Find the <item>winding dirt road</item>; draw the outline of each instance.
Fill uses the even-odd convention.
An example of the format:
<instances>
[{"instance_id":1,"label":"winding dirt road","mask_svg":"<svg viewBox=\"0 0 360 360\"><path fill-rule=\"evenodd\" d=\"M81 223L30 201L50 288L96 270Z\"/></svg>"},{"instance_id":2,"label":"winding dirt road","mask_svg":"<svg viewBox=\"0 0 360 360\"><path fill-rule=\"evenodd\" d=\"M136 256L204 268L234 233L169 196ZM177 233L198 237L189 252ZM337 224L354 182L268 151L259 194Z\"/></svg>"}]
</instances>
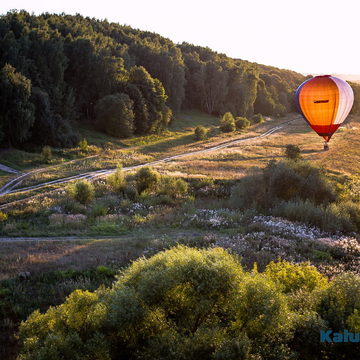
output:
<instances>
[{"instance_id":1,"label":"winding dirt road","mask_svg":"<svg viewBox=\"0 0 360 360\"><path fill-rule=\"evenodd\" d=\"M8 173L17 174L19 173L19 171L14 169L2 164L0 164L0 170L1 170Z\"/></svg>"}]
</instances>

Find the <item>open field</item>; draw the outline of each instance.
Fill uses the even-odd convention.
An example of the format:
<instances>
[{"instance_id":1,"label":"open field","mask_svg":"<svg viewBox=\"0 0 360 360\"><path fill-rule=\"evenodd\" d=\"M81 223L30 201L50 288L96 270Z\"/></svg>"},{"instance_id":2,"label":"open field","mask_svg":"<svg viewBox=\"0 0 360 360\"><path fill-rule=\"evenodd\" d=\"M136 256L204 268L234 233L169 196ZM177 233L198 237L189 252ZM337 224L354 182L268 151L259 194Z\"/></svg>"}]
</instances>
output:
<instances>
[{"instance_id":1,"label":"open field","mask_svg":"<svg viewBox=\"0 0 360 360\"><path fill-rule=\"evenodd\" d=\"M54 158L50 164L42 164L40 154L6 151L5 163L26 173L18 187L32 186L48 181L101 169L115 169L119 162L126 166L141 164L175 155L215 148L209 152L193 154L153 165L161 175L184 179L187 185L186 193L172 196L154 190L134 196L115 191L105 177L95 180L95 197L89 204L80 204L65 191L66 184L56 184L27 193L13 193L0 197L1 204L26 197L30 197L6 209L0 220L0 265L0 310L4 315L0 322L0 339L8 345L0 351L0 357L15 359L17 350L16 332L20 322L36 309L44 311L50 306L61 303L75 289L94 290L101 285L110 286L119 270L141 256L147 257L176 244L198 247L222 247L239 256L244 267L251 270L255 262L260 272L270 262L281 258L296 262L309 261L330 278L347 270L360 273L358 233L342 234L267 215L261 216L253 209L238 209L231 206L232 189L251 167L263 168L272 160L283 160L286 145L293 144L300 146L302 158L324 167L330 175L336 178L357 175L360 170L360 117L350 117L344 126L333 136L328 153L322 150L322 141L296 113L250 127L246 131L222 134L196 142L193 133L196 125L200 124L209 128L217 123L217 118L190 112L182 114L171 126L170 130L162 134L111 142L109 137L95 133L90 129L80 129L89 142L90 150L85 154L78 148L54 151ZM0 187L18 176L0 172ZM218 145L228 143L238 139L250 139L218 149ZM127 180L129 186L135 188L133 170ZM270 129L278 129L268 137L257 137Z\"/></svg>"},{"instance_id":2,"label":"open field","mask_svg":"<svg viewBox=\"0 0 360 360\"><path fill-rule=\"evenodd\" d=\"M69 268L77 270L82 270L96 267L102 265L114 268L120 268L126 265L131 261L157 248L160 249L190 236L198 237L202 234L202 230L197 230L196 234L192 231L175 232L174 230L169 230L164 233L156 231L150 233L142 231L134 231L131 235L119 236L115 237L111 236L80 238L76 237L60 238L14 238L12 239L0 238L0 281L10 279L16 275L25 272L30 272L31 275L49 271L65 270Z\"/></svg>"},{"instance_id":3,"label":"open field","mask_svg":"<svg viewBox=\"0 0 360 360\"><path fill-rule=\"evenodd\" d=\"M285 145L292 144L300 146L302 157L324 167L329 170L348 175L354 175L360 171L360 118L354 116L349 118L333 137L330 142L330 151L323 152L323 140L300 118L269 137L252 142L237 145L218 151L201 156L191 156L177 160L165 165L161 165L162 169L170 174L174 172L191 175L195 173L216 178L240 178L246 170L254 166L263 167L271 160L279 160L284 158ZM265 129L268 123L257 126L255 132L252 128L245 136L254 136ZM277 120L270 122L274 125L281 121ZM285 121L292 117L287 117L280 120Z\"/></svg>"}]
</instances>

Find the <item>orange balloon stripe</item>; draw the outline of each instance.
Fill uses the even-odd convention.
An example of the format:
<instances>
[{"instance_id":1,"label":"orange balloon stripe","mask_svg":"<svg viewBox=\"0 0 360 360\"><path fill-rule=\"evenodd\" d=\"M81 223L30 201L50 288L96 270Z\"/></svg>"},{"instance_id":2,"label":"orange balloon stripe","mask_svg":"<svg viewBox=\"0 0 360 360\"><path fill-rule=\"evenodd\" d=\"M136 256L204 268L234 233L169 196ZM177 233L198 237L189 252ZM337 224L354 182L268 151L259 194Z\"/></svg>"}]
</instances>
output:
<instances>
[{"instance_id":1,"label":"orange balloon stripe","mask_svg":"<svg viewBox=\"0 0 360 360\"><path fill-rule=\"evenodd\" d=\"M338 110L339 102L339 91L336 83L327 76L321 76L313 79L305 84L302 88L299 95L299 104L304 115L314 130L321 136L327 136L333 134L338 127L333 125Z\"/></svg>"}]
</instances>

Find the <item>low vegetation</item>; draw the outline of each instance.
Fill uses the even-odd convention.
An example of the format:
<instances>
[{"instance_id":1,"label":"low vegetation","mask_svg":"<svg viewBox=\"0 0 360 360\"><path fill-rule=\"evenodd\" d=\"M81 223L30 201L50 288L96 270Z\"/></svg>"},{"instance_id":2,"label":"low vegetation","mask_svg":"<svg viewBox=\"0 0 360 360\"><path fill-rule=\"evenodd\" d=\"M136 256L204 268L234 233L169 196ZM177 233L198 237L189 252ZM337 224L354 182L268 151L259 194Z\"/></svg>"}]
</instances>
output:
<instances>
[{"instance_id":1,"label":"low vegetation","mask_svg":"<svg viewBox=\"0 0 360 360\"><path fill-rule=\"evenodd\" d=\"M204 140L205 140L207 135L207 131L205 127L203 126L197 126L195 129L194 133L195 135L195 139L199 141Z\"/></svg>"},{"instance_id":2,"label":"low vegetation","mask_svg":"<svg viewBox=\"0 0 360 360\"><path fill-rule=\"evenodd\" d=\"M244 177L233 189L230 201L233 207L243 209L253 208L259 211L317 226L327 231L334 232L343 232L360 231L359 220L357 214L360 209L360 205L352 193L341 186L330 180L323 170L305 161L298 160L298 155L295 159L278 162L271 161L266 168L254 170L249 175ZM352 183L349 179L347 183Z\"/></svg>"}]
</instances>

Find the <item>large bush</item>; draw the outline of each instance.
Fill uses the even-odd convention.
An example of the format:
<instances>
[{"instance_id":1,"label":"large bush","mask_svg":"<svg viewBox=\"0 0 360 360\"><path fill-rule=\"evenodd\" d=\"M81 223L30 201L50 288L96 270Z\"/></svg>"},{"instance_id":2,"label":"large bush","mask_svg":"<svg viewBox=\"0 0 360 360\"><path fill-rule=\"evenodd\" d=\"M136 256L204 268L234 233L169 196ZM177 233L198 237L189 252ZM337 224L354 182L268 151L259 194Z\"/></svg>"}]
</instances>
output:
<instances>
[{"instance_id":1,"label":"large bush","mask_svg":"<svg viewBox=\"0 0 360 360\"><path fill-rule=\"evenodd\" d=\"M283 295L278 292L273 282L258 274L245 274L236 258L230 255L223 249L200 250L178 247L158 254L148 260L140 259L119 275L118 280L111 289L99 290L94 293L78 290L71 294L63 305L49 309L45 314L33 313L26 322L21 325L20 334L22 345L21 359L121 359L248 359L270 354L269 346L273 354L280 354L285 344L279 339L287 324L289 315Z\"/></svg>"},{"instance_id":2,"label":"large bush","mask_svg":"<svg viewBox=\"0 0 360 360\"><path fill-rule=\"evenodd\" d=\"M194 131L195 137L195 139L199 141L204 140L205 140L207 135L207 131L205 127L200 125L201 126L197 126Z\"/></svg>"},{"instance_id":3,"label":"large bush","mask_svg":"<svg viewBox=\"0 0 360 360\"><path fill-rule=\"evenodd\" d=\"M21 325L19 334L21 345L20 360L40 359L166 359L191 360L196 359L293 360L357 359L360 344L324 344L319 342L319 331L330 329L334 331L360 331L360 280L358 276L345 274L329 283L311 264L290 264L286 262L271 263L263 274L256 271L244 272L238 259L220 248L200 250L179 246L146 259L141 258L119 274L113 286L107 289L103 287L95 292L76 290L59 306L50 308L44 315L37 310Z\"/></svg>"},{"instance_id":4,"label":"large bush","mask_svg":"<svg viewBox=\"0 0 360 360\"><path fill-rule=\"evenodd\" d=\"M232 132L236 130L235 120L231 112L227 112L221 117L220 122L220 128L222 132Z\"/></svg>"},{"instance_id":5,"label":"large bush","mask_svg":"<svg viewBox=\"0 0 360 360\"><path fill-rule=\"evenodd\" d=\"M70 195L71 196L80 203L84 205L89 203L93 200L94 196L95 193L93 184L87 180L82 180L73 185L69 186L68 191Z\"/></svg>"},{"instance_id":6,"label":"large bush","mask_svg":"<svg viewBox=\"0 0 360 360\"><path fill-rule=\"evenodd\" d=\"M251 124L250 120L249 120L245 117L236 117L235 120L236 129L241 130L246 128L250 126Z\"/></svg>"},{"instance_id":7,"label":"large bush","mask_svg":"<svg viewBox=\"0 0 360 360\"><path fill-rule=\"evenodd\" d=\"M277 204L281 201L298 200L308 200L316 204L329 203L336 199L336 194L334 186L328 181L321 169L304 161L283 161L279 162L271 161L264 170L260 170L251 173L241 180L240 184L234 187L231 201L234 207L246 208L254 205L258 208L264 209L269 208Z\"/></svg>"},{"instance_id":8,"label":"large bush","mask_svg":"<svg viewBox=\"0 0 360 360\"><path fill-rule=\"evenodd\" d=\"M137 190L139 194L149 189L149 190L153 188L157 185L160 180L160 174L155 170L154 170L149 167L143 167L136 173L135 178Z\"/></svg>"}]
</instances>

